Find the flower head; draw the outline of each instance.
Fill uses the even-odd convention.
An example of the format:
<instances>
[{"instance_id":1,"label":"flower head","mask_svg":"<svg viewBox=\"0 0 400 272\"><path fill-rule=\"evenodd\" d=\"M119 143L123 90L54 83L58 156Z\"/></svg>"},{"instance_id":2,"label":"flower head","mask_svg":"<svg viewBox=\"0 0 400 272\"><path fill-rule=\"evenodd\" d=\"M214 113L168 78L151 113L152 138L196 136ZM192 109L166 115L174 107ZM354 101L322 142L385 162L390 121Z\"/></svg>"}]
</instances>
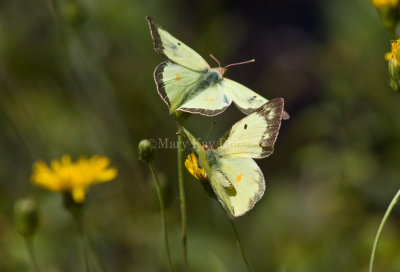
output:
<instances>
[{"instance_id":1,"label":"flower head","mask_svg":"<svg viewBox=\"0 0 400 272\"><path fill-rule=\"evenodd\" d=\"M398 14L398 10L399 0L371 0L372 5L375 7L379 14L383 25L386 29L390 31L390 33L394 33L397 23L399 17Z\"/></svg>"},{"instance_id":2,"label":"flower head","mask_svg":"<svg viewBox=\"0 0 400 272\"><path fill-rule=\"evenodd\" d=\"M43 161L36 162L33 167L33 173L31 177L32 184L45 188L51 191L58 192L69 193L76 203L84 203L86 193L91 185L109 181L115 178L117 174L117 170L114 168L107 168L110 162L107 157L93 156L90 158L82 157L81 156L77 162L72 162L69 155L64 155L60 161L52 160L50 169Z\"/></svg>"},{"instance_id":3,"label":"flower head","mask_svg":"<svg viewBox=\"0 0 400 272\"><path fill-rule=\"evenodd\" d=\"M389 77L390 81L389 82L392 89L396 91L400 90L400 62L399 64L400 56L400 38L399 40L395 40L391 41L391 53L389 61Z\"/></svg>"},{"instance_id":4,"label":"flower head","mask_svg":"<svg viewBox=\"0 0 400 272\"><path fill-rule=\"evenodd\" d=\"M396 7L397 7L399 1L397 0L371 0L372 5L376 8L380 8L385 6Z\"/></svg>"},{"instance_id":5,"label":"flower head","mask_svg":"<svg viewBox=\"0 0 400 272\"><path fill-rule=\"evenodd\" d=\"M400 39L396 40L392 40L391 43L391 57L396 60L400 59Z\"/></svg>"},{"instance_id":6,"label":"flower head","mask_svg":"<svg viewBox=\"0 0 400 272\"><path fill-rule=\"evenodd\" d=\"M208 178L206 173L204 169L200 168L199 168L197 159L195 155L196 154L190 153L187 158L185 162L185 166L191 175L195 177L198 180L202 182L207 181L208 181Z\"/></svg>"}]
</instances>

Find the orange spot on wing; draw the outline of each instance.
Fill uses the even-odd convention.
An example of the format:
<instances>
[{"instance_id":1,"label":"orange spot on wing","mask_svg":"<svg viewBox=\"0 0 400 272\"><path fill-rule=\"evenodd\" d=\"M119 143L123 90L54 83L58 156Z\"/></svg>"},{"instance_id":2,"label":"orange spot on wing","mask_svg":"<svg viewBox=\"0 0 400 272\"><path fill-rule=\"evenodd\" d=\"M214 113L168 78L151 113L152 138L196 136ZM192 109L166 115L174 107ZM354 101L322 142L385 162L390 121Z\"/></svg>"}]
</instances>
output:
<instances>
[{"instance_id":1,"label":"orange spot on wing","mask_svg":"<svg viewBox=\"0 0 400 272\"><path fill-rule=\"evenodd\" d=\"M214 102L216 99L207 98L206 101L209 102Z\"/></svg>"},{"instance_id":2,"label":"orange spot on wing","mask_svg":"<svg viewBox=\"0 0 400 272\"><path fill-rule=\"evenodd\" d=\"M180 81L181 79L180 75L177 73L176 74L176 81Z\"/></svg>"},{"instance_id":3,"label":"orange spot on wing","mask_svg":"<svg viewBox=\"0 0 400 272\"><path fill-rule=\"evenodd\" d=\"M244 173L240 173L236 178L236 181L239 182L242 180L243 174Z\"/></svg>"}]
</instances>

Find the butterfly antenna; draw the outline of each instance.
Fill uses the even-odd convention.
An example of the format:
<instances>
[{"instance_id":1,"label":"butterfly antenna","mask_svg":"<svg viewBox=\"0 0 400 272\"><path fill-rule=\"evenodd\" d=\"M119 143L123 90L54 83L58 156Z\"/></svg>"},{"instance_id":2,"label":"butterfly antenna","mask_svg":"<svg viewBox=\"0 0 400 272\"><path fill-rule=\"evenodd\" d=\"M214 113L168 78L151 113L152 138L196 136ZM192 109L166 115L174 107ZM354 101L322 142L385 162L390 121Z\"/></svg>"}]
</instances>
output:
<instances>
[{"instance_id":1,"label":"butterfly antenna","mask_svg":"<svg viewBox=\"0 0 400 272\"><path fill-rule=\"evenodd\" d=\"M216 120L215 119L209 130L205 139L206 140L207 140L212 131L216 124Z\"/></svg>"},{"instance_id":2,"label":"butterfly antenna","mask_svg":"<svg viewBox=\"0 0 400 272\"><path fill-rule=\"evenodd\" d=\"M247 61L236 63L230 64L224 67L225 69L231 66L235 66L244 64L251 63L255 62L255 59L252 59Z\"/></svg>"},{"instance_id":3,"label":"butterfly antenna","mask_svg":"<svg viewBox=\"0 0 400 272\"><path fill-rule=\"evenodd\" d=\"M219 60L211 54L210 53L210 57L217 63L220 68L221 66Z\"/></svg>"}]
</instances>

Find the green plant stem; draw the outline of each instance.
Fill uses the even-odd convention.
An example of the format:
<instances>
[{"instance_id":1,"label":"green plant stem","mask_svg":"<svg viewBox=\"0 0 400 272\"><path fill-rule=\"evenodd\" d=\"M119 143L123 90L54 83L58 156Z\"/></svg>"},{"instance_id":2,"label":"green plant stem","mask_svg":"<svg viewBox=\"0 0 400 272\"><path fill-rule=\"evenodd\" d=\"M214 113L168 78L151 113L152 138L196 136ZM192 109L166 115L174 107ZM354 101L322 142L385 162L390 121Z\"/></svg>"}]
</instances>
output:
<instances>
[{"instance_id":1,"label":"green plant stem","mask_svg":"<svg viewBox=\"0 0 400 272\"><path fill-rule=\"evenodd\" d=\"M184 172L183 166L184 162L183 163L184 158L183 137L180 133L178 136L178 154L177 158L178 162L178 173L179 189L180 197L181 219L182 240L183 254L183 258L185 270L187 272L189 271L188 266L187 240L187 225L186 208L185 193L184 180L184 176L183 172ZM181 129L179 129L180 131L181 133Z\"/></svg>"},{"instance_id":2,"label":"green plant stem","mask_svg":"<svg viewBox=\"0 0 400 272\"><path fill-rule=\"evenodd\" d=\"M92 272L89 259L89 247L85 230L83 219L83 212L81 209L77 214L73 214L73 216L76 222L81 238L83 250L84 257L86 270L88 272ZM79 208L82 209L82 207Z\"/></svg>"},{"instance_id":3,"label":"green plant stem","mask_svg":"<svg viewBox=\"0 0 400 272\"><path fill-rule=\"evenodd\" d=\"M376 251L379 241L383 228L393 208L399 200L400 198L400 188L389 205L382 219L375 237L371 254L369 270L369 272L372 272L373 270L375 255Z\"/></svg>"},{"instance_id":4,"label":"green plant stem","mask_svg":"<svg viewBox=\"0 0 400 272\"><path fill-rule=\"evenodd\" d=\"M41 272L41 270L37 262L36 257L34 250L33 243L33 238L32 236L30 237L25 237L25 242L27 249L29 255L33 265L35 271L37 272Z\"/></svg>"},{"instance_id":5,"label":"green plant stem","mask_svg":"<svg viewBox=\"0 0 400 272\"><path fill-rule=\"evenodd\" d=\"M238 246L241 253L242 258L246 266L248 272L251 272L251 269L245 254L242 246L240 240L237 229L235 223L232 219L228 217L228 218L230 222L235 236L236 242Z\"/></svg>"},{"instance_id":6,"label":"green plant stem","mask_svg":"<svg viewBox=\"0 0 400 272\"><path fill-rule=\"evenodd\" d=\"M167 255L169 270L173 271L170 252L168 238L167 225L167 221L165 211L164 203L160 185L158 177L155 170L154 164L152 161L149 165L155 182L159 203L160 208L161 220L164 237L166 251Z\"/></svg>"}]
</instances>

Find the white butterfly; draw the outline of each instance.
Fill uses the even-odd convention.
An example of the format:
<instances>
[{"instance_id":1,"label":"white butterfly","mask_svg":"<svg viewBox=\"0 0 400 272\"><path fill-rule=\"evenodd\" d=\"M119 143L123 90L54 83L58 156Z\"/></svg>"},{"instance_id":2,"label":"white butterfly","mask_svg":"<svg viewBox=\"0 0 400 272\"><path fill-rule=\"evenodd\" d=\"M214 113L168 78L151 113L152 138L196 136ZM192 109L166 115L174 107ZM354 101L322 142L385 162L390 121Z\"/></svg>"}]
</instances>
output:
<instances>
[{"instance_id":1,"label":"white butterfly","mask_svg":"<svg viewBox=\"0 0 400 272\"><path fill-rule=\"evenodd\" d=\"M160 54L166 56L169 60L158 65L154 72L154 76L157 88L159 94L168 106L170 114L174 113L176 110L200 114L208 116L214 116L224 111L233 101L240 110L246 114L250 113L269 101L248 88L232 80L223 77L227 67L211 68L207 62L197 53L192 49L174 37L154 22L148 15L146 18L150 27L155 49ZM289 118L288 114L284 113L285 119Z\"/></svg>"},{"instance_id":2,"label":"white butterfly","mask_svg":"<svg viewBox=\"0 0 400 272\"><path fill-rule=\"evenodd\" d=\"M200 180L204 183L207 179L219 201L231 217L237 217L242 215L254 207L255 203L263 196L265 189L265 180L262 172L253 159L258 159L267 157L272 154L274 144L278 134L281 122L284 102L282 98L277 98L267 102L257 110L233 125L224 143L215 149L207 145L202 145L189 131L182 127L183 131L190 143L192 148L198 159L198 166L195 164L196 169L188 170L193 174L194 170L204 169L206 176ZM202 170L196 171L201 173Z\"/></svg>"}]
</instances>

